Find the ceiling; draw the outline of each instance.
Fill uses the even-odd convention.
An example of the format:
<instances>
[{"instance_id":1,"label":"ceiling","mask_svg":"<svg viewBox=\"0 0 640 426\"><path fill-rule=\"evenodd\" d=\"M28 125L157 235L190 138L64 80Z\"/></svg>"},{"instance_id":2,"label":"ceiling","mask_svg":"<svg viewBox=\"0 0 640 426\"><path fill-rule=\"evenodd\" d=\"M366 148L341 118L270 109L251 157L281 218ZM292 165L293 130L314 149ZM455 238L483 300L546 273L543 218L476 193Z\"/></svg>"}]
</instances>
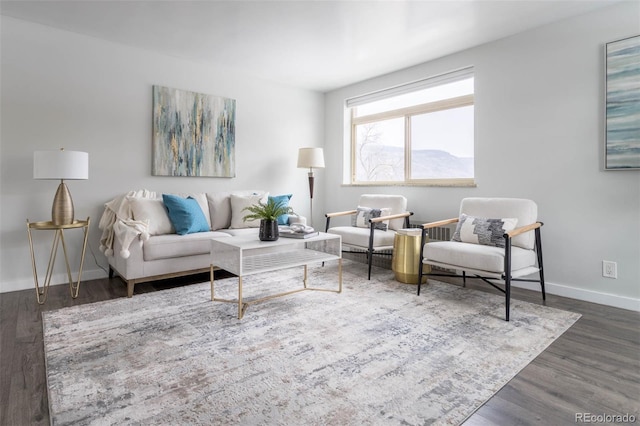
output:
<instances>
[{"instance_id":1,"label":"ceiling","mask_svg":"<svg viewBox=\"0 0 640 426\"><path fill-rule=\"evenodd\" d=\"M76 0L72 1L9 1L1 0L0 12L4 15L189 60L222 66L230 70L285 84L323 92L414 65L550 23L612 5L616 1L560 0L476 0L368 1L364 0L318 1L307 0L215 1L117 1Z\"/></svg>"}]
</instances>

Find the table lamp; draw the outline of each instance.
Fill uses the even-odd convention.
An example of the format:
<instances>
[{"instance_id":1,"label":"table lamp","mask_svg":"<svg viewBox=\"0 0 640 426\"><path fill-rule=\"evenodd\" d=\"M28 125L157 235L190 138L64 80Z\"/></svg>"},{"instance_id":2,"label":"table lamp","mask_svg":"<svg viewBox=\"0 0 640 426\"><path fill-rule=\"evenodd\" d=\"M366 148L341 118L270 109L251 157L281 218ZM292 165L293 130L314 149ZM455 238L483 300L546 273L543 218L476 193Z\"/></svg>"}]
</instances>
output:
<instances>
[{"instance_id":1,"label":"table lamp","mask_svg":"<svg viewBox=\"0 0 640 426\"><path fill-rule=\"evenodd\" d=\"M321 148L300 148L299 150L297 168L309 168L308 176L310 195L310 223L312 226L313 214L312 206L313 202L314 178L313 169L316 168L325 168L323 149Z\"/></svg>"},{"instance_id":2,"label":"table lamp","mask_svg":"<svg viewBox=\"0 0 640 426\"><path fill-rule=\"evenodd\" d=\"M74 208L72 198L64 180L84 180L88 179L88 153L77 151L65 151L63 147L61 150L38 151L34 151L33 175L34 179L50 179L61 180L54 198L52 208L52 221L54 225L67 225L73 223L74 219Z\"/></svg>"}]
</instances>

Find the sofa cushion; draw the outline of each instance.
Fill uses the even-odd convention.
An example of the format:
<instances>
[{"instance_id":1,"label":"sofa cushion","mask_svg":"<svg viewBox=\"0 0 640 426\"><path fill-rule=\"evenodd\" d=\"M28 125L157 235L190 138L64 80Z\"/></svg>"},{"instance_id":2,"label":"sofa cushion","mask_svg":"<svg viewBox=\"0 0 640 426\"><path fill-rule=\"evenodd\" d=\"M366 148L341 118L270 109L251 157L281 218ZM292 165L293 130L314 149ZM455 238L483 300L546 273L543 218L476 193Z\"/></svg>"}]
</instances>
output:
<instances>
[{"instance_id":1,"label":"sofa cushion","mask_svg":"<svg viewBox=\"0 0 640 426\"><path fill-rule=\"evenodd\" d=\"M258 204L259 202L266 203L268 199L268 193L263 194L241 195L235 194L231 194L231 221L230 228L234 229L256 227L260 227L260 220L244 221L245 216L252 213L243 209Z\"/></svg>"},{"instance_id":2,"label":"sofa cushion","mask_svg":"<svg viewBox=\"0 0 640 426\"><path fill-rule=\"evenodd\" d=\"M227 229L220 232L223 232L232 236L236 236L255 235L256 240L258 240L258 228L240 228L236 229Z\"/></svg>"},{"instance_id":3,"label":"sofa cushion","mask_svg":"<svg viewBox=\"0 0 640 426\"><path fill-rule=\"evenodd\" d=\"M218 231L203 232L184 235L173 234L152 236L143 244L143 256L145 261L164 259L204 254L210 253L210 240L215 237L225 237L230 235L226 233Z\"/></svg>"},{"instance_id":4,"label":"sofa cushion","mask_svg":"<svg viewBox=\"0 0 640 426\"><path fill-rule=\"evenodd\" d=\"M201 208L197 201L191 197L185 198L175 195L167 194L163 194L163 199L164 203L167 208L169 217L175 229L177 234L182 235L193 233L209 231L209 225Z\"/></svg>"},{"instance_id":5,"label":"sofa cushion","mask_svg":"<svg viewBox=\"0 0 640 426\"><path fill-rule=\"evenodd\" d=\"M169 218L167 210L162 199L158 198L152 199L148 198L128 197L127 199L131 208L134 220L139 221L146 221L148 224L148 233L152 235L174 234L175 230Z\"/></svg>"}]
</instances>

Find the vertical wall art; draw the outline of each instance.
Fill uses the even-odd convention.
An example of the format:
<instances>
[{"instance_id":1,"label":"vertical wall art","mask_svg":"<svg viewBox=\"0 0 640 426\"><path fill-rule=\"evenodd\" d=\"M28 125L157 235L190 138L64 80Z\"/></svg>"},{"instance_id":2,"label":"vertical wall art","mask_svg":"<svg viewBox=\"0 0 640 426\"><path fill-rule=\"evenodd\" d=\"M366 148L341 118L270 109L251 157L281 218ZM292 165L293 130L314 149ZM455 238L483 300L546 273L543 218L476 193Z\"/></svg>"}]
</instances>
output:
<instances>
[{"instance_id":1,"label":"vertical wall art","mask_svg":"<svg viewBox=\"0 0 640 426\"><path fill-rule=\"evenodd\" d=\"M613 170L640 169L640 35L605 44L606 46L606 110L605 153L605 169Z\"/></svg>"},{"instance_id":2,"label":"vertical wall art","mask_svg":"<svg viewBox=\"0 0 640 426\"><path fill-rule=\"evenodd\" d=\"M231 177L235 177L235 127L236 101L232 99L153 85L153 150L152 175L159 176Z\"/></svg>"}]
</instances>

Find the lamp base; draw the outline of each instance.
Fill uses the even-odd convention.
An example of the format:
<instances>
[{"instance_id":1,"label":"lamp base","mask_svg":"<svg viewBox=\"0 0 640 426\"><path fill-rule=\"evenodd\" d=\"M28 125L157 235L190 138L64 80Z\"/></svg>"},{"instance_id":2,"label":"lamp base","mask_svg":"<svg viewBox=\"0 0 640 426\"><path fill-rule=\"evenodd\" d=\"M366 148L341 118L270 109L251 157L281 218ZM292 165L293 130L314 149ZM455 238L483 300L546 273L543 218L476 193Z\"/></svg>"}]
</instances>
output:
<instances>
[{"instance_id":1,"label":"lamp base","mask_svg":"<svg viewBox=\"0 0 640 426\"><path fill-rule=\"evenodd\" d=\"M52 207L52 223L55 225L67 225L73 223L74 217L74 207L71 195L65 183L62 180L55 195Z\"/></svg>"},{"instance_id":2,"label":"lamp base","mask_svg":"<svg viewBox=\"0 0 640 426\"><path fill-rule=\"evenodd\" d=\"M314 177L313 171L312 168L308 174L308 178L310 195L310 212L309 225L312 226L313 222L313 209Z\"/></svg>"}]
</instances>

